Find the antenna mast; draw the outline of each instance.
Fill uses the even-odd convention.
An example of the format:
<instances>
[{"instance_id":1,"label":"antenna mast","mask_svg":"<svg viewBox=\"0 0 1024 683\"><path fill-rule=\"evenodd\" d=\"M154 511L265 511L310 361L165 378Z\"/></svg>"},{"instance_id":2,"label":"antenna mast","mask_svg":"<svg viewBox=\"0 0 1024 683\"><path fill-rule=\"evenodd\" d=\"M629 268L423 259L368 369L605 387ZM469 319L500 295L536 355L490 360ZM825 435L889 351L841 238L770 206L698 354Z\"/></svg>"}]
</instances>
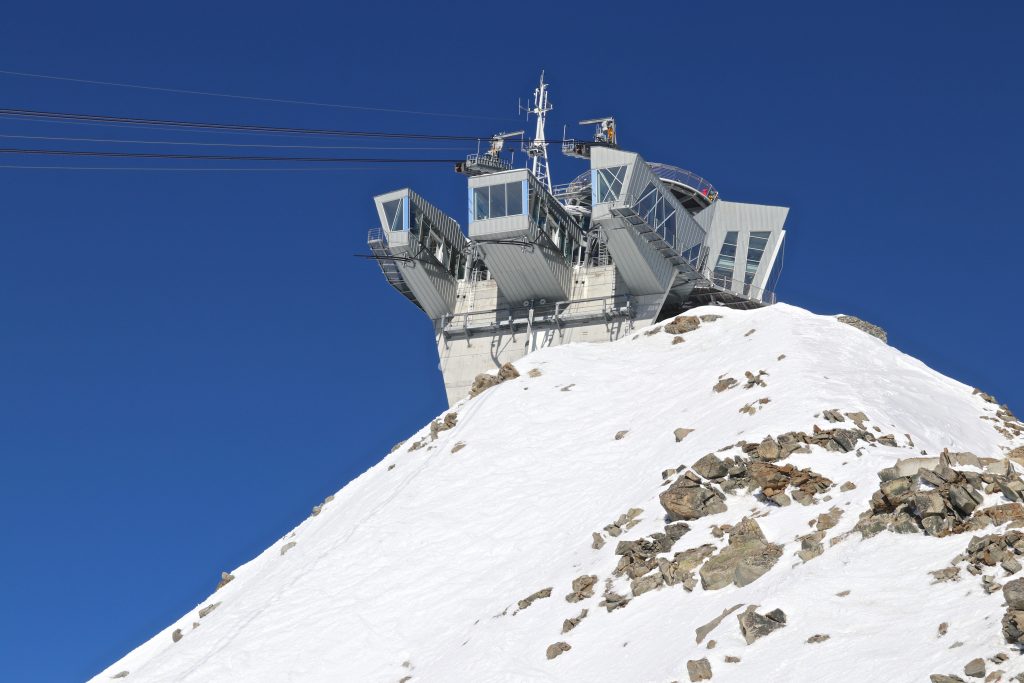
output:
<instances>
[{"instance_id":1,"label":"antenna mast","mask_svg":"<svg viewBox=\"0 0 1024 683\"><path fill-rule=\"evenodd\" d=\"M527 109L527 115L533 114L537 117L535 134L534 138L527 148L527 153L532 159L532 173L551 193L552 189L545 133L546 114L554 108L549 104L547 85L544 81L544 72L542 71L540 78L539 86L535 89L533 107Z\"/></svg>"}]
</instances>

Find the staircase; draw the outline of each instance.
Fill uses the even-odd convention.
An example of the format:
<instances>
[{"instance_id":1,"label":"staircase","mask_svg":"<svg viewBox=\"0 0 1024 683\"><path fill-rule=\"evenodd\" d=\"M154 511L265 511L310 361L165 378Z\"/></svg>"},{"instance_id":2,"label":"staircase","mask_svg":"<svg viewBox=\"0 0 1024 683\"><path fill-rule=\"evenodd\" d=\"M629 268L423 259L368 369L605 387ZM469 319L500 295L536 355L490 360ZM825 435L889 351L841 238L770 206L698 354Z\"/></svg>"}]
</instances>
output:
<instances>
[{"instance_id":1,"label":"staircase","mask_svg":"<svg viewBox=\"0 0 1024 683\"><path fill-rule=\"evenodd\" d=\"M402 275L399 261L404 259L394 256L388 245L386 237L382 229L376 228L369 231L367 241L368 247L388 282L400 293L422 309Z\"/></svg>"}]
</instances>

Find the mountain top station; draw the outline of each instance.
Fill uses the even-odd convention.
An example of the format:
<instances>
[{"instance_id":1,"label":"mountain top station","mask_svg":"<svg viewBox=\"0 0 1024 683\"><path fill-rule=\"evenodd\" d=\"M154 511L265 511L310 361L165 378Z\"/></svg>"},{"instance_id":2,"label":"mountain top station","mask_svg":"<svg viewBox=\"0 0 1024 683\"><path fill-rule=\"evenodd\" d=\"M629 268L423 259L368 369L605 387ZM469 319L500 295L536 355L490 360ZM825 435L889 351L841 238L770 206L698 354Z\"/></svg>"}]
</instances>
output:
<instances>
[{"instance_id":1,"label":"mountain top station","mask_svg":"<svg viewBox=\"0 0 1024 683\"><path fill-rule=\"evenodd\" d=\"M381 227L370 230L367 242L387 281L432 320L449 405L465 398L476 375L520 358L538 348L572 342L606 342L699 305L715 304L736 308L754 308L775 303L774 290L780 273L788 208L726 201L706 179L675 166L645 161L639 154L621 149L613 117L581 121L596 128L593 141L562 140L564 155L589 160L590 169L565 185L552 185L544 129L550 106L543 74L528 112L537 118L534 139L525 142L523 131L494 136L487 152L468 155L455 169L468 177L468 231L409 188L397 190L374 197ZM503 153L508 140L520 139L530 167L515 168Z\"/></svg>"}]
</instances>

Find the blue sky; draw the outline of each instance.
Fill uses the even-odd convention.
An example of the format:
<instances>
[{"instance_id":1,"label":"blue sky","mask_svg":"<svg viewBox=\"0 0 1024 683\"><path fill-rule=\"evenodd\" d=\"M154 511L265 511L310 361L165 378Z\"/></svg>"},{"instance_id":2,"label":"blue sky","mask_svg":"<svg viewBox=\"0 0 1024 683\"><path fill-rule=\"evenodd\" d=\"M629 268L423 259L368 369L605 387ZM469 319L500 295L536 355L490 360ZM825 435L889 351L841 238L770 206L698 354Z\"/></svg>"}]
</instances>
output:
<instances>
[{"instance_id":1,"label":"blue sky","mask_svg":"<svg viewBox=\"0 0 1024 683\"><path fill-rule=\"evenodd\" d=\"M984 388L1022 414L1020 272L1024 228L1018 206L1024 121L1020 3L748 3L516 4L214 3L182 3L159 7L144 3L21 3L6 7L0 29L0 69L174 88L467 115L463 118L280 104L0 75L0 107L292 126L478 135L524 127L515 110L546 68L554 105L549 136L583 118L614 113L625 147L706 176L727 199L791 206L781 299L820 313L853 313L887 328L892 344L963 382ZM0 655L6 680L49 681L85 679L195 605L215 586L220 572L242 564L302 520L316 504L446 407L430 327L419 312L384 284L373 263L355 259L375 218L371 195L409 185L465 223L464 179L444 167L328 172L85 171L0 168L0 526L4 537ZM0 119L0 135L219 141L231 138ZM0 157L0 165L138 166L170 164ZM0 137L0 147L86 147L82 142ZM556 182L569 180L581 166L556 154L551 165ZM288 138L266 139L275 144L310 144ZM368 144L322 139L311 144Z\"/></svg>"}]
</instances>

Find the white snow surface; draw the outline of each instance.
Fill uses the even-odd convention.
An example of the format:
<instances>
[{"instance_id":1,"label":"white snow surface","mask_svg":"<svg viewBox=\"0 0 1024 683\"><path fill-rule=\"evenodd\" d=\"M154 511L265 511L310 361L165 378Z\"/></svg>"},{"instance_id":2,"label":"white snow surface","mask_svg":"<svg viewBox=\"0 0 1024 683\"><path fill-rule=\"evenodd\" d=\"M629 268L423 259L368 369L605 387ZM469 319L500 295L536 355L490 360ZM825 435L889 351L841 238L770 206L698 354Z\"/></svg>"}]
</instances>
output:
<instances>
[{"instance_id":1,"label":"white snow surface","mask_svg":"<svg viewBox=\"0 0 1024 683\"><path fill-rule=\"evenodd\" d=\"M615 343L570 345L537 351L515 364L521 375L453 407L459 423L430 442L429 425L344 488L321 511L233 573L237 578L93 679L100 682L128 670L126 681L332 681L582 681L651 682L687 681L686 660L709 658L715 683L747 681L927 681L930 673L961 674L968 660L1007 651L1011 659L997 667L1012 675L1024 670L1024 659L1001 639L1002 593L984 594L979 578L965 573L960 581L936 584L927 572L944 567L966 547L970 533L939 538L885 532L864 541L856 532L830 548L829 540L850 530L878 487L878 470L925 450L933 457L945 448L999 458L1015 445L983 419L997 410L966 386L837 319L782 304L757 311L698 308L691 315L720 314L674 345L672 335L649 328ZM617 562L615 544L661 531L666 521L657 497L664 488L661 473L740 441L759 442L765 435L835 427L820 416L824 409L866 412L868 428L895 435L900 447L864 446L861 456L815 448L784 461L829 477L837 485L813 505L770 506L748 493L727 496L728 511L697 520L666 556L704 543L727 544L711 534L712 525L733 524L754 512L767 540L784 545L784 556L771 570L748 586L687 592L681 585L663 586L610 613L597 604ZM734 612L699 645L694 630L738 603L785 611L787 626L746 646ZM805 563L795 556L811 519L837 505L845 514L827 535L824 554ZM591 536L631 508L643 508L640 524L595 551ZM599 576L595 596L572 605L565 600L572 580L585 573ZM742 388L746 371L766 370L767 387ZM520 611L516 601L549 586L553 594ZM584 609L590 613L572 632L562 635L562 622ZM739 379L741 385L717 394L711 389L722 375ZM764 396L772 400L751 417L738 409ZM544 651L559 640L572 649L549 661ZM672 434L678 426L695 430L679 444ZM629 579L614 579L615 591L629 596ZM220 606L200 619L198 610L216 601ZM825 643L805 643L813 634L829 634ZM838 484L849 481L857 488L841 493ZM941 622L949 622L948 635L936 634Z\"/></svg>"}]
</instances>

